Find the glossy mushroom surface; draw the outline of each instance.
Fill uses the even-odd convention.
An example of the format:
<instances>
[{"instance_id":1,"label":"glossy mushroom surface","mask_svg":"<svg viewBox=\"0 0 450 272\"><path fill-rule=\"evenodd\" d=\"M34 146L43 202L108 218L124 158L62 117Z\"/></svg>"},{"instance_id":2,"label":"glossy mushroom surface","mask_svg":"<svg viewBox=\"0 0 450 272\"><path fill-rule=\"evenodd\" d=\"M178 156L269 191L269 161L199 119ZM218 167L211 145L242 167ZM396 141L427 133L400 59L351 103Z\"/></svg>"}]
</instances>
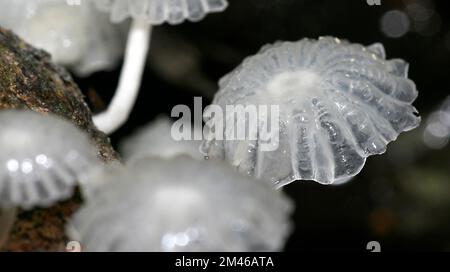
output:
<instances>
[{"instance_id":1,"label":"glossy mushroom surface","mask_svg":"<svg viewBox=\"0 0 450 272\"><path fill-rule=\"evenodd\" d=\"M247 118L236 118L233 112L224 114L223 120L217 120L209 116L205 118L206 124L222 123L225 127L221 140L214 136L203 143L203 151L212 157L218 157L226 160L247 175L269 179L277 185L282 186L296 180L314 180L320 183L329 184L345 180L359 173L363 167L368 156L385 153L387 144L397 138L400 133L414 129L420 122L416 109L411 105L418 95L414 82L408 79L408 65L405 61L398 59L387 60L383 46L377 43L367 47L330 37L324 37L317 40L303 39L297 42L280 42L263 47L259 53L246 59L239 67L220 80L220 91L216 94L213 104L223 109L230 105L257 106L277 105L279 119L276 123L277 127L272 134L276 139L277 147L270 151L261 150L262 138L228 141L230 128L256 123L258 133L269 121L261 114L257 121ZM209 131L214 131L214 127L210 127Z\"/></svg>"}]
</instances>

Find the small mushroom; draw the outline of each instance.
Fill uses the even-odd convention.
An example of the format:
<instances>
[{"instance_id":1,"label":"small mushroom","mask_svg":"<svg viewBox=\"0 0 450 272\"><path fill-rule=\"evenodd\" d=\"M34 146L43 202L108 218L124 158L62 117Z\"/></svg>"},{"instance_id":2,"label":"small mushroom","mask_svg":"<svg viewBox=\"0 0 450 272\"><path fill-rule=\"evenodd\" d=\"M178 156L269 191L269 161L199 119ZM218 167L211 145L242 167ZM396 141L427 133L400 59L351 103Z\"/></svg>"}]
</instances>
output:
<instances>
[{"instance_id":1,"label":"small mushroom","mask_svg":"<svg viewBox=\"0 0 450 272\"><path fill-rule=\"evenodd\" d=\"M195 160L187 156L179 156L167 160L156 158L145 158L132 165L120 175L109 176L108 185L100 190L74 215L67 228L69 238L80 241L85 251L274 251L282 248L291 228L289 217L293 205L281 191L274 190L269 183L257 182L238 173L232 168L220 161L205 161Z\"/></svg>"},{"instance_id":2,"label":"small mushroom","mask_svg":"<svg viewBox=\"0 0 450 272\"><path fill-rule=\"evenodd\" d=\"M146 21L149 25L159 25L167 22L170 24L179 24L186 20L194 22L202 20L208 13L217 12L222 12L228 5L227 0L131 0L127 1L119 0L93 0L100 10L110 13L111 22L120 22L129 17L136 18L141 18Z\"/></svg>"},{"instance_id":3,"label":"small mushroom","mask_svg":"<svg viewBox=\"0 0 450 272\"><path fill-rule=\"evenodd\" d=\"M228 105L237 105L278 106L279 119L270 124L276 128L271 136L277 137L278 145L274 150L261 150L262 138L227 141L228 135L224 135L223 139L218 139L213 135L203 145L203 151L211 157L223 158L247 175L269 179L280 187L296 180L314 180L323 184L341 183L360 172L368 156L385 153L387 143L395 140L400 133L414 129L420 122L416 109L411 105L418 95L414 82L407 78L408 64L401 59L386 60L384 48L381 44L374 44L367 47L330 37L323 37L318 40L304 39L297 42L281 42L266 46L257 54L248 58L236 69L221 79L219 92L215 96L213 103L223 109ZM225 126L225 134L234 127L244 126L251 121L258 131L269 122L261 114L257 123L248 118L234 119L234 112L228 113L224 109L227 122L216 120ZM213 131L216 117L210 117L206 114L207 131Z\"/></svg>"},{"instance_id":4,"label":"small mushroom","mask_svg":"<svg viewBox=\"0 0 450 272\"><path fill-rule=\"evenodd\" d=\"M200 21L208 12L219 12L224 10L228 5L226 0L132 0L128 1L118 0L93 0L99 9L106 12L110 12L112 22L120 22L129 17L134 18L129 33L127 42L124 62L116 91L108 107L105 111L94 116L94 122L99 129L108 134L112 133L122 125L127 120L136 100L146 60L147 53L149 48L152 25L157 25L166 22L173 24L178 24L187 19L191 21Z\"/></svg>"},{"instance_id":5,"label":"small mushroom","mask_svg":"<svg viewBox=\"0 0 450 272\"><path fill-rule=\"evenodd\" d=\"M96 71L110 69L116 65L123 53L123 42L122 31L110 22L108 16L98 11L88 2L84 2L80 5L70 5L64 0L0 0L0 25L11 29L28 42L38 48L48 51L52 56L53 61L68 68L79 76L86 76Z\"/></svg>"},{"instance_id":6,"label":"small mushroom","mask_svg":"<svg viewBox=\"0 0 450 272\"><path fill-rule=\"evenodd\" d=\"M128 138L121 143L120 148L125 160L129 163L147 157L154 157L169 158L184 154L190 156L195 159L203 159L203 155L199 150L201 144L201 140L175 139L172 135L173 122L168 117L164 116L160 116L155 121L140 129L133 135ZM191 134L197 130L198 135L202 135L201 128L194 127Z\"/></svg>"},{"instance_id":7,"label":"small mushroom","mask_svg":"<svg viewBox=\"0 0 450 272\"><path fill-rule=\"evenodd\" d=\"M0 115L0 144L2 151L0 155L0 211L0 239L6 237L16 208L30 209L36 207L48 207L56 202L69 198L73 193L74 189L83 178L99 161L96 156L95 148L91 144L87 135L70 123L58 117L51 115L44 116L30 111L18 110L1 110Z\"/></svg>"}]
</instances>

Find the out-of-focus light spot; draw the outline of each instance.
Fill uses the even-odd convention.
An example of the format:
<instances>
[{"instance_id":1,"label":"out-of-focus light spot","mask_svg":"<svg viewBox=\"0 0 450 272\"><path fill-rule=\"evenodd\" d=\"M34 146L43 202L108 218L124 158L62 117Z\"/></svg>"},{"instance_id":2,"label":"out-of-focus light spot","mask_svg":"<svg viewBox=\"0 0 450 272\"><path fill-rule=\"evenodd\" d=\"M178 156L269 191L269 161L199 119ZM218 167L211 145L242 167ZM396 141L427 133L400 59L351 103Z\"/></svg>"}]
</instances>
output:
<instances>
[{"instance_id":1,"label":"out-of-focus light spot","mask_svg":"<svg viewBox=\"0 0 450 272\"><path fill-rule=\"evenodd\" d=\"M63 47L68 48L72 45L72 41L69 39L65 38L64 40L63 38Z\"/></svg>"},{"instance_id":2,"label":"out-of-focus light spot","mask_svg":"<svg viewBox=\"0 0 450 272\"><path fill-rule=\"evenodd\" d=\"M33 170L33 166L32 162L31 162L27 160L23 162L22 161L21 167L21 171L25 174L31 173Z\"/></svg>"},{"instance_id":3,"label":"out-of-focus light spot","mask_svg":"<svg viewBox=\"0 0 450 272\"><path fill-rule=\"evenodd\" d=\"M163 236L162 239L161 244L162 242L162 247L167 251L172 251L174 250L176 238L175 237L173 234L168 233Z\"/></svg>"},{"instance_id":4,"label":"out-of-focus light spot","mask_svg":"<svg viewBox=\"0 0 450 272\"><path fill-rule=\"evenodd\" d=\"M426 145L430 148L435 149L440 149L444 147L448 144L449 140L449 135L445 136L439 136L444 134L445 133L444 129L447 129L438 123L432 123L434 124L429 125L425 131L423 135L423 140Z\"/></svg>"},{"instance_id":5,"label":"out-of-focus light spot","mask_svg":"<svg viewBox=\"0 0 450 272\"><path fill-rule=\"evenodd\" d=\"M190 242L196 239L197 237L195 239L191 238L193 229L188 229L188 230L184 232L172 233L168 233L163 236L161 241L163 248L167 251L173 251L177 250L177 247L183 247L187 246ZM195 234L198 235L198 232Z\"/></svg>"},{"instance_id":6,"label":"out-of-focus light spot","mask_svg":"<svg viewBox=\"0 0 450 272\"><path fill-rule=\"evenodd\" d=\"M187 234L185 233L178 233L176 236L176 245L179 246L183 247L187 245L188 244L190 240Z\"/></svg>"},{"instance_id":7,"label":"out-of-focus light spot","mask_svg":"<svg viewBox=\"0 0 450 272\"><path fill-rule=\"evenodd\" d=\"M13 159L9 160L8 160L6 165L8 170L11 172L15 172L18 171L19 167L19 162L17 160Z\"/></svg>"},{"instance_id":8,"label":"out-of-focus light spot","mask_svg":"<svg viewBox=\"0 0 450 272\"><path fill-rule=\"evenodd\" d=\"M408 4L406 8L406 11L410 18L414 20L421 21L425 21L430 19L434 13L433 9L426 6L421 3L417 2L409 4Z\"/></svg>"},{"instance_id":9,"label":"out-of-focus light spot","mask_svg":"<svg viewBox=\"0 0 450 272\"><path fill-rule=\"evenodd\" d=\"M47 168L50 168L52 166L52 162L51 159L49 159L45 154L41 154L37 156L36 157L35 159L36 163L37 163Z\"/></svg>"},{"instance_id":10,"label":"out-of-focus light spot","mask_svg":"<svg viewBox=\"0 0 450 272\"><path fill-rule=\"evenodd\" d=\"M415 1L407 4L405 10L407 15L411 21L411 31L414 31L423 36L432 36L439 32L441 25L441 19L439 15L435 11L432 3L428 1Z\"/></svg>"},{"instance_id":11,"label":"out-of-focus light spot","mask_svg":"<svg viewBox=\"0 0 450 272\"><path fill-rule=\"evenodd\" d=\"M428 118L424 133L423 134L423 140L426 145L431 148L436 149L440 149L446 146L450 139L450 97L447 98L439 109L431 114Z\"/></svg>"},{"instance_id":12,"label":"out-of-focus light spot","mask_svg":"<svg viewBox=\"0 0 450 272\"><path fill-rule=\"evenodd\" d=\"M401 37L406 34L409 30L410 26L410 21L408 17L404 12L397 10L392 10L385 13L382 17L380 23L381 27L381 31L388 37L393 38L397 38Z\"/></svg>"},{"instance_id":13,"label":"out-of-focus light spot","mask_svg":"<svg viewBox=\"0 0 450 272\"><path fill-rule=\"evenodd\" d=\"M448 128L442 124L438 123L432 123L427 126L427 131L431 134L436 137L445 138L443 137L448 137L450 133Z\"/></svg>"},{"instance_id":14,"label":"out-of-focus light spot","mask_svg":"<svg viewBox=\"0 0 450 272\"><path fill-rule=\"evenodd\" d=\"M418 32L420 35L427 36L432 36L439 32L441 27L441 19L439 15L435 14L431 19L424 21L414 21L414 31Z\"/></svg>"},{"instance_id":15,"label":"out-of-focus light spot","mask_svg":"<svg viewBox=\"0 0 450 272\"><path fill-rule=\"evenodd\" d=\"M40 164L44 164L46 163L48 159L47 156L46 156L42 154L41 154L37 156L36 157L36 162Z\"/></svg>"}]
</instances>

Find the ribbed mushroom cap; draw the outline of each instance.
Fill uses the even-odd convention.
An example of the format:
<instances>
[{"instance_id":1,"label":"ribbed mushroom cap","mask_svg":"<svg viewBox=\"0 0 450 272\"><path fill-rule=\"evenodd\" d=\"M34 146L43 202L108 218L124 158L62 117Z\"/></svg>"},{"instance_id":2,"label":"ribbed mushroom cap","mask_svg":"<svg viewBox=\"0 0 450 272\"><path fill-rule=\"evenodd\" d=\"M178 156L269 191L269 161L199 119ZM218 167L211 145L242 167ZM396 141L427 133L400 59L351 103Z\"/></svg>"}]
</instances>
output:
<instances>
[{"instance_id":1,"label":"ribbed mushroom cap","mask_svg":"<svg viewBox=\"0 0 450 272\"><path fill-rule=\"evenodd\" d=\"M2 152L0 154L0 207L10 207L17 206L28 209L36 206L45 207L70 197L78 183L77 181L87 173L89 169L96 166L99 162L96 156L95 147L91 145L87 135L70 123L58 117L51 115L44 116L30 111L14 110L1 110L0 115L0 144Z\"/></svg>"},{"instance_id":2,"label":"ribbed mushroom cap","mask_svg":"<svg viewBox=\"0 0 450 272\"><path fill-rule=\"evenodd\" d=\"M320 183L328 184L348 179L360 172L368 156L385 152L387 143L395 140L400 133L417 127L420 122L416 109L411 105L418 95L414 82L407 78L408 64L401 59L386 60L384 48L381 44L374 44L367 47L330 37L325 37L318 40L304 39L297 42L281 42L266 46L257 54L248 58L237 68L220 80L220 90L215 96L213 104L219 106L225 113L222 121L219 117L209 118L207 110L205 121L207 125L218 123L225 125L224 140L218 138L212 133L209 137L213 139L203 143L203 151L213 157L219 157L228 161L243 173L260 178L269 179L280 187L295 180L314 180ZM236 118L225 110L228 105L278 106L279 120L273 122L279 126L271 134L278 141L273 150L265 151L260 148L264 142L259 135L256 139L229 141L227 133L240 126L246 127L248 122L257 127L258 132L267 127L270 119L263 115L258 116L258 121L254 122L247 118Z\"/></svg>"},{"instance_id":3,"label":"ribbed mushroom cap","mask_svg":"<svg viewBox=\"0 0 450 272\"><path fill-rule=\"evenodd\" d=\"M177 24L181 23L185 20L195 21L199 21L205 17L208 13L224 11L228 5L227 0L93 0L97 5L100 10L110 12L112 22L120 22L129 17L138 18L142 18L152 25L157 25L166 22L173 24Z\"/></svg>"}]
</instances>

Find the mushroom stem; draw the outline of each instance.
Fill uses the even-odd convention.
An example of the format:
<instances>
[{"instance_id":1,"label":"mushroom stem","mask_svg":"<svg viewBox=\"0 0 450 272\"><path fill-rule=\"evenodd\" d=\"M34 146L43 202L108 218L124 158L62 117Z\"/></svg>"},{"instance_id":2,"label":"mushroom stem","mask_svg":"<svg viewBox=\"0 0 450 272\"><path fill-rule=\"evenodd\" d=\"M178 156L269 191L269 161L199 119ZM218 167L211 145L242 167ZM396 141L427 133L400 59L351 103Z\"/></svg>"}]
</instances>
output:
<instances>
[{"instance_id":1,"label":"mushroom stem","mask_svg":"<svg viewBox=\"0 0 450 272\"><path fill-rule=\"evenodd\" d=\"M7 238L15 220L17 211L15 207L10 209L0 209L0 248L1 248L7 239Z\"/></svg>"},{"instance_id":2,"label":"mushroom stem","mask_svg":"<svg viewBox=\"0 0 450 272\"><path fill-rule=\"evenodd\" d=\"M147 53L149 48L151 33L151 25L147 22L141 19L134 19L128 35L124 62L116 91L106 111L93 116L93 120L98 129L108 134L110 134L119 128L122 124L126 122L135 103L138 93L146 60Z\"/></svg>"}]
</instances>

